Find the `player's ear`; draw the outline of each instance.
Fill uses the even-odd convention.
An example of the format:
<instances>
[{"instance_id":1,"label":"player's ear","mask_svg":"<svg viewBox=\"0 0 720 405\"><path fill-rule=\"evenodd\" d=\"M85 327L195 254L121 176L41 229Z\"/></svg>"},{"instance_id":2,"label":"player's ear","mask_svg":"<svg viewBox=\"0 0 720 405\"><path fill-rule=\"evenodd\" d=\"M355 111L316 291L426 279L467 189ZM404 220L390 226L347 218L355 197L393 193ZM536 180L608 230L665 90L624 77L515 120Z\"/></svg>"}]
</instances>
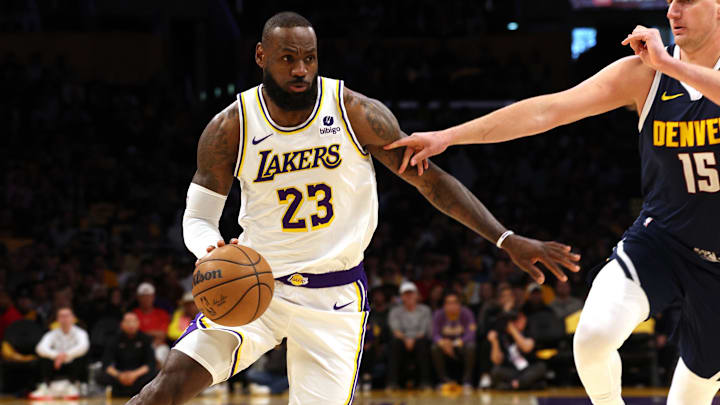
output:
<instances>
[{"instance_id":1,"label":"player's ear","mask_svg":"<svg viewBox=\"0 0 720 405\"><path fill-rule=\"evenodd\" d=\"M265 67L265 54L264 49L261 42L256 43L255 58L256 63L259 67L264 69Z\"/></svg>"}]
</instances>

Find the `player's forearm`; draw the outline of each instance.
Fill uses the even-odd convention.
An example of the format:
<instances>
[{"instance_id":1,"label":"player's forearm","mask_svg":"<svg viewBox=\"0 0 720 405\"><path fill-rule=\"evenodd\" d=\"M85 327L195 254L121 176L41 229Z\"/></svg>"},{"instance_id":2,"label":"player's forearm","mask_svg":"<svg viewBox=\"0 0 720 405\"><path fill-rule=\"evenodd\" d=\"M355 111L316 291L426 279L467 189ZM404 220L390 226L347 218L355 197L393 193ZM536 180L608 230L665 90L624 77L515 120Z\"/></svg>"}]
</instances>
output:
<instances>
[{"instance_id":1,"label":"player's forearm","mask_svg":"<svg viewBox=\"0 0 720 405\"><path fill-rule=\"evenodd\" d=\"M500 224L483 204L459 181L432 163L427 172L416 185L421 194L434 206L443 213L453 218L493 243L505 232L506 228Z\"/></svg>"},{"instance_id":2,"label":"player's forearm","mask_svg":"<svg viewBox=\"0 0 720 405\"><path fill-rule=\"evenodd\" d=\"M225 203L226 197L206 188L192 182L188 190L186 208L183 218L183 235L186 246L197 258L203 257L207 252L207 247L211 245L215 245L222 237L219 231L219 222Z\"/></svg>"},{"instance_id":3,"label":"player's forearm","mask_svg":"<svg viewBox=\"0 0 720 405\"><path fill-rule=\"evenodd\" d=\"M706 67L685 62L672 58L668 58L667 62L663 64L660 70L664 73L680 81L688 84L699 91L705 97L712 101L716 104L720 105L720 72Z\"/></svg>"},{"instance_id":4,"label":"player's forearm","mask_svg":"<svg viewBox=\"0 0 720 405\"><path fill-rule=\"evenodd\" d=\"M480 143L494 143L507 141L544 132L560 124L556 120L551 107L555 95L543 95L518 102L495 111L487 115L448 129L445 133L447 145L471 144Z\"/></svg>"}]
</instances>

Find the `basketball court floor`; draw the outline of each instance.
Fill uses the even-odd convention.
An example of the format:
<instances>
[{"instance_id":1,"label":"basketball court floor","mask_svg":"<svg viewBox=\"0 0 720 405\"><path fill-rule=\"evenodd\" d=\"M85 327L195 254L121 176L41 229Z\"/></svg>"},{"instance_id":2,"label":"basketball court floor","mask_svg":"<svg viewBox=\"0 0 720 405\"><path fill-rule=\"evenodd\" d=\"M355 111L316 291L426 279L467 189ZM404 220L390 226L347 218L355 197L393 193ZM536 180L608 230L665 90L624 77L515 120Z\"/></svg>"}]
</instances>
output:
<instances>
[{"instance_id":1,"label":"basketball court floor","mask_svg":"<svg viewBox=\"0 0 720 405\"><path fill-rule=\"evenodd\" d=\"M456 395L408 391L389 393L382 391L360 394L355 398L354 405L509 405L591 405L590 401L584 396L584 392L580 389L549 389L541 392L532 392L512 393L492 391L476 391L471 395L464 395L460 392ZM286 396L259 396L221 395L200 396L192 401L187 405L286 405L288 400ZM0 401L1 405L123 405L128 398L102 398L84 399L75 401L37 401L15 400L6 398ZM624 389L626 405L653 405L666 403L667 389ZM712 405L720 405L720 397L716 397Z\"/></svg>"}]
</instances>

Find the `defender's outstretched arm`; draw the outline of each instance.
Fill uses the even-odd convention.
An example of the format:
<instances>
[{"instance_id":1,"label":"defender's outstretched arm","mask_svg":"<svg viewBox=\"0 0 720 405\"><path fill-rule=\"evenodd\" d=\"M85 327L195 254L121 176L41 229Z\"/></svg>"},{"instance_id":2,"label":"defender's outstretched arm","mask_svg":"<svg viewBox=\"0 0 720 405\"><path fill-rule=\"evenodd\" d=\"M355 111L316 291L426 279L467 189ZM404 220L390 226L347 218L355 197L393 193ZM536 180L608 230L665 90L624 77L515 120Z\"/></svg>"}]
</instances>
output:
<instances>
[{"instance_id":1,"label":"defender's outstretched arm","mask_svg":"<svg viewBox=\"0 0 720 405\"><path fill-rule=\"evenodd\" d=\"M474 195L456 179L431 162L422 178L412 170L400 175L404 180L416 187L423 196L440 211L455 219L493 243L497 241L507 231ZM383 150L382 145L407 136L400 129L396 119L390 110L378 101L347 89L343 95L350 121L359 140L375 158L392 170L401 162L403 155L401 151ZM516 264L541 284L544 280L544 276L535 263L539 261L549 268L560 280L567 280L559 265L574 271L580 270L577 262L580 256L571 252L571 247L555 242L542 242L517 235L509 235L501 247L506 250Z\"/></svg>"},{"instance_id":2,"label":"defender's outstretched arm","mask_svg":"<svg viewBox=\"0 0 720 405\"><path fill-rule=\"evenodd\" d=\"M385 148L390 149L406 146L416 152L409 162L413 166L424 159L442 153L448 146L462 144L501 142L545 132L553 128L624 106L632 105L641 111L655 72L645 65L637 55L618 60L590 78L570 89L560 92L531 98L518 102L466 123L441 131L415 133L411 136L388 144ZM408 159L405 159L400 169L401 173L407 168Z\"/></svg>"}]
</instances>

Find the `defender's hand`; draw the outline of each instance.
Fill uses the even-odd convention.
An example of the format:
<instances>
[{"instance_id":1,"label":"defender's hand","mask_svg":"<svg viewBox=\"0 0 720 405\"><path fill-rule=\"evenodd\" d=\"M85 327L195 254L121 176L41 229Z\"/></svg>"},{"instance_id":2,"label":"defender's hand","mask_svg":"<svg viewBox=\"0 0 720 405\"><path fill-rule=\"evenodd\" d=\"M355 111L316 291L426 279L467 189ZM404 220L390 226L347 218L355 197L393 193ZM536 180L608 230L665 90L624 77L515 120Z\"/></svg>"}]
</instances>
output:
<instances>
[{"instance_id":1,"label":"defender's hand","mask_svg":"<svg viewBox=\"0 0 720 405\"><path fill-rule=\"evenodd\" d=\"M559 266L564 267L571 271L576 272L581 269L577 263L580 259L580 255L571 252L571 247L566 245L555 242L543 242L513 234L506 239L502 245L502 248L507 251L514 263L524 271L528 273L537 283L541 284L545 281L544 273L534 264L541 261L560 281L567 281L567 277Z\"/></svg>"},{"instance_id":2,"label":"defender's hand","mask_svg":"<svg viewBox=\"0 0 720 405\"><path fill-rule=\"evenodd\" d=\"M622 41L622 45L629 45L633 50L635 54L639 56L645 65L655 70L662 70L662 66L668 61L672 59L665 49L659 30L638 25L626 39Z\"/></svg>"},{"instance_id":3,"label":"defender's hand","mask_svg":"<svg viewBox=\"0 0 720 405\"><path fill-rule=\"evenodd\" d=\"M219 240L216 245L218 246L210 245L206 248L206 250L208 254L212 251L217 247L221 247L226 245L226 244L224 240ZM233 238L230 240L230 244L235 244L235 245L239 244L239 240L237 238ZM196 260L195 264L197 267L197 264L203 259L201 258L200 258ZM204 255L203 258L205 257Z\"/></svg>"},{"instance_id":4,"label":"defender's hand","mask_svg":"<svg viewBox=\"0 0 720 405\"><path fill-rule=\"evenodd\" d=\"M405 171L409 163L415 167L420 161L426 170L429 166L427 158L442 153L449 145L447 138L446 130L444 131L414 133L408 137L402 138L383 147L387 150L405 146L406 148L403 158L403 161L398 171L401 175Z\"/></svg>"}]
</instances>

